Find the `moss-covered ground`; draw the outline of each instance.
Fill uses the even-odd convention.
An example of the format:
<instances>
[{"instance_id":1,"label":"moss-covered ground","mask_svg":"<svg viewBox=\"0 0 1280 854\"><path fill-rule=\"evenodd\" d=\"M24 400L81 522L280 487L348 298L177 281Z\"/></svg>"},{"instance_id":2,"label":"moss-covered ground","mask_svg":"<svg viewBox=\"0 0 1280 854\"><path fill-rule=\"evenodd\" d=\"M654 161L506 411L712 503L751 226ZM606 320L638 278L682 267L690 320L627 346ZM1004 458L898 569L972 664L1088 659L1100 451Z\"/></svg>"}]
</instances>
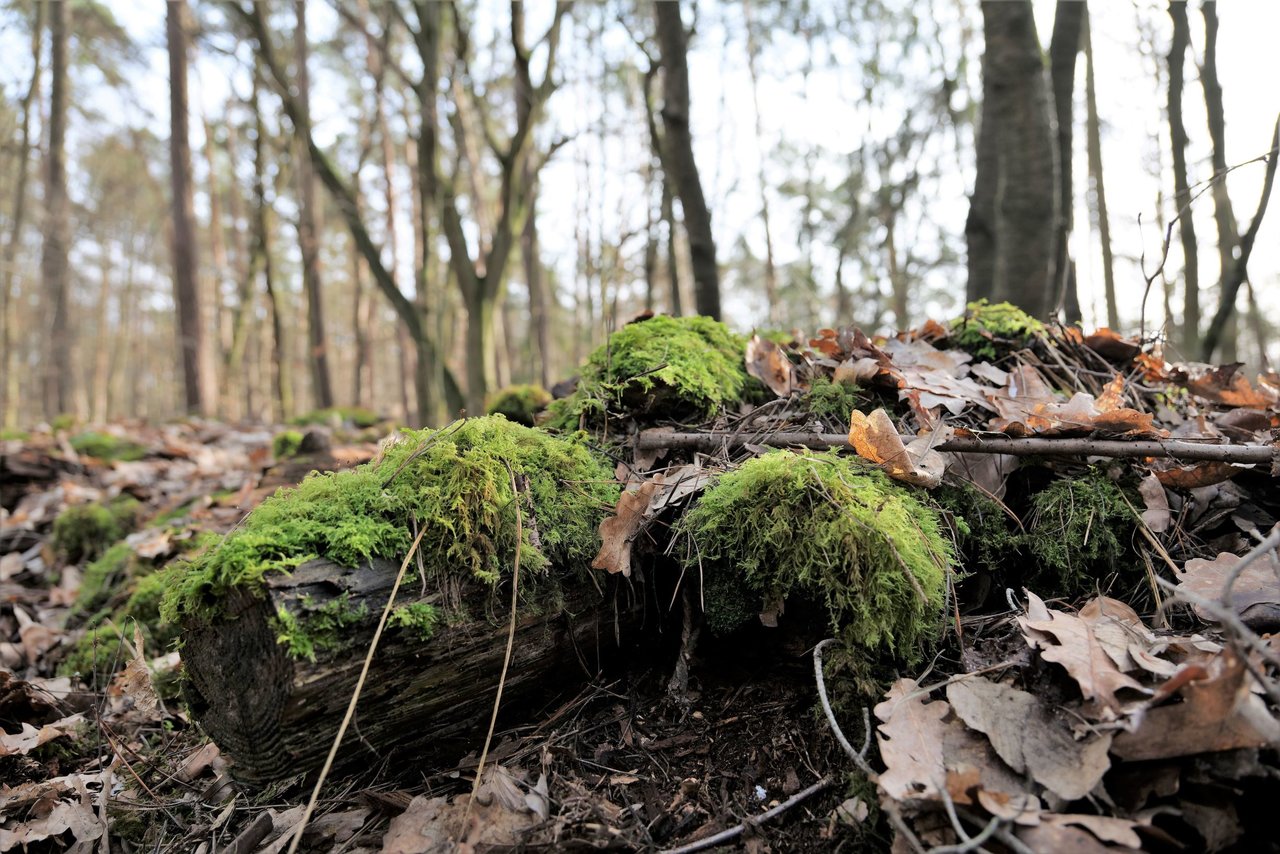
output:
<instances>
[{"instance_id":1,"label":"moss-covered ground","mask_svg":"<svg viewBox=\"0 0 1280 854\"><path fill-rule=\"evenodd\" d=\"M353 568L378 558L400 561L408 551L417 525L426 527L418 553L429 585L472 581L491 588L512 567L516 546L517 518L513 480L521 487L521 565L533 587L549 567L585 568L598 549L597 526L615 505L619 492L610 467L580 442L517 425L498 415L460 421L440 431L407 431L375 461L346 472L311 475L296 488L281 490L251 513L237 529L204 554L175 570L162 613L173 622L216 618L226 595L236 588L260 593L265 575L289 570L319 556ZM285 617L277 626L285 642L297 656L315 652L315 625L289 626ZM401 624L422 631L434 625L433 616L419 610L406 612ZM341 623L341 613L330 622Z\"/></svg>"},{"instance_id":2,"label":"moss-covered ground","mask_svg":"<svg viewBox=\"0 0 1280 854\"><path fill-rule=\"evenodd\" d=\"M745 339L731 332L725 325L705 316L680 317L657 316L629 324L612 334L606 344L595 351L582 368L575 394L551 404L548 428L566 430L601 426L607 417L626 416L637 418L707 418L723 407L741 401L748 379L743 362Z\"/></svg>"},{"instance_id":3,"label":"moss-covered ground","mask_svg":"<svg viewBox=\"0 0 1280 854\"><path fill-rule=\"evenodd\" d=\"M75 563L85 560L93 560L101 556L116 542L133 531L137 523L140 504L130 496L120 496L105 504L94 503L71 506L62 511L54 521L52 532L52 543L56 551L69 562Z\"/></svg>"},{"instance_id":4,"label":"moss-covered ground","mask_svg":"<svg viewBox=\"0 0 1280 854\"><path fill-rule=\"evenodd\" d=\"M490 415L501 415L513 422L532 427L537 417L552 401L552 395L540 385L525 384L509 386L493 394L486 407L486 413Z\"/></svg>"},{"instance_id":5,"label":"moss-covered ground","mask_svg":"<svg viewBox=\"0 0 1280 854\"><path fill-rule=\"evenodd\" d=\"M724 632L796 595L821 605L848 658L875 659L889 654L914 663L940 635L953 550L940 525L937 512L880 473L852 457L831 452L818 454L781 451L768 452L719 477L682 519L679 529L689 537L684 559L690 571L702 573L708 622L712 629Z\"/></svg>"},{"instance_id":6,"label":"moss-covered ground","mask_svg":"<svg viewBox=\"0 0 1280 854\"><path fill-rule=\"evenodd\" d=\"M1121 487L1100 469L1094 468L1079 477L1066 477L1055 481L1032 497L1025 547L1035 560L1037 588L1051 593L1070 594L1086 593L1099 585L1108 573L1128 570L1137 571L1141 564L1125 559L1131 554L1130 539L1134 534L1135 519Z\"/></svg>"},{"instance_id":7,"label":"moss-covered ground","mask_svg":"<svg viewBox=\"0 0 1280 854\"><path fill-rule=\"evenodd\" d=\"M1026 345L1030 339L1043 333L1046 329L1042 323L1008 302L991 304L985 299L967 304L965 313L950 324L950 337L953 344L979 357L993 359L1011 347L1021 347Z\"/></svg>"},{"instance_id":8,"label":"moss-covered ground","mask_svg":"<svg viewBox=\"0 0 1280 854\"><path fill-rule=\"evenodd\" d=\"M69 440L70 445L78 454L106 461L136 461L146 455L146 449L140 445L110 434L92 431L75 434Z\"/></svg>"},{"instance_id":9,"label":"moss-covered ground","mask_svg":"<svg viewBox=\"0 0 1280 854\"><path fill-rule=\"evenodd\" d=\"M304 434L299 431L290 429L275 434L272 441L272 454L277 459L283 459L297 455L304 438Z\"/></svg>"}]
</instances>

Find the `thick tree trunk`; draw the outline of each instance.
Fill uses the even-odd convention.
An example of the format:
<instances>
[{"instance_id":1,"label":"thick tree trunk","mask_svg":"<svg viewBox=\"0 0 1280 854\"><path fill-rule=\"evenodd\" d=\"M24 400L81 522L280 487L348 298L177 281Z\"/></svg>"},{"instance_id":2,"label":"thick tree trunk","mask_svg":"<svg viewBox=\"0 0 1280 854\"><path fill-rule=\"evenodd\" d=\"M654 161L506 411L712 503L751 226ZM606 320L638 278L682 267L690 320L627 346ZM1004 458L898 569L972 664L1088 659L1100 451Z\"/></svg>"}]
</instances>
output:
<instances>
[{"instance_id":1,"label":"thick tree trunk","mask_svg":"<svg viewBox=\"0 0 1280 854\"><path fill-rule=\"evenodd\" d=\"M651 64L644 77L643 92L652 157L657 160L662 177L661 184L660 220L665 228L665 256L669 301L669 313L676 317L682 316L682 306L676 238L676 224L672 190L673 180L670 176L671 166L668 160L667 150L658 127L657 114L652 91L652 84L660 65Z\"/></svg>"},{"instance_id":2,"label":"thick tree trunk","mask_svg":"<svg viewBox=\"0 0 1280 854\"><path fill-rule=\"evenodd\" d=\"M660 48L664 73L664 98L662 114L666 135L667 159L672 169L664 176L675 185L675 194L680 199L690 250L695 286L695 308L699 314L719 318L721 314L719 279L710 212L705 199L694 154L690 129L690 104L686 36L679 2L655 2L654 7L657 40Z\"/></svg>"},{"instance_id":3,"label":"thick tree trunk","mask_svg":"<svg viewBox=\"0 0 1280 854\"><path fill-rule=\"evenodd\" d=\"M0 425L9 429L16 425L19 408L19 373L16 369L16 348L14 340L14 272L18 249L25 224L32 144L31 135L31 117L37 103L40 90L42 47L46 2L36 2L31 34L32 72L28 87L19 106L21 113L17 172L7 238L0 259L0 375Z\"/></svg>"},{"instance_id":4,"label":"thick tree trunk","mask_svg":"<svg viewBox=\"0 0 1280 854\"><path fill-rule=\"evenodd\" d=\"M319 229L317 223L314 173L306 153L300 150L295 172L298 188L298 233L302 262L303 286L307 308L308 349L307 358L312 384L313 398L316 408L331 408L334 403L328 360L319 254ZM298 108L305 126L310 127L310 92L308 62L308 39L306 29L306 0L295 0L295 53Z\"/></svg>"},{"instance_id":5,"label":"thick tree trunk","mask_svg":"<svg viewBox=\"0 0 1280 854\"><path fill-rule=\"evenodd\" d=\"M983 59L984 97L979 145L979 169L966 233L970 235L970 274L984 275L985 264L978 236L992 235L994 254L990 262L990 300L1015 303L1034 316L1047 319L1054 309L1056 292L1053 271L1054 229L1057 218L1057 193L1056 150L1051 129L1050 104L1040 47L1029 0L983 1L986 48Z\"/></svg>"},{"instance_id":6,"label":"thick tree trunk","mask_svg":"<svg viewBox=\"0 0 1280 854\"><path fill-rule=\"evenodd\" d=\"M48 7L50 30L51 93L48 126L48 149L45 162L45 216L41 271L43 282L43 311L47 321L48 347L43 379L44 415L50 419L69 411L71 398L70 385L72 381L71 342L68 324L70 223L66 182L65 143L68 106L67 54L68 3L49 0Z\"/></svg>"},{"instance_id":7,"label":"thick tree trunk","mask_svg":"<svg viewBox=\"0 0 1280 854\"><path fill-rule=\"evenodd\" d=\"M1198 348L1201 316L1198 269L1198 252L1193 213L1190 209L1190 195L1186 156L1188 141L1182 114L1185 53L1191 42L1185 0L1171 0L1168 10L1174 25L1172 42L1168 56L1169 83L1167 97L1167 111L1170 128L1175 188L1174 205L1180 218L1178 223L1184 259L1184 300L1181 342L1183 354L1188 357Z\"/></svg>"},{"instance_id":8,"label":"thick tree trunk","mask_svg":"<svg viewBox=\"0 0 1280 854\"><path fill-rule=\"evenodd\" d=\"M265 600L234 596L226 602L227 616L215 623L187 626L181 653L188 677L187 696L193 716L233 762L233 774L247 785L262 785L294 774L315 772L325 758L344 713L398 568L387 561L352 570L315 559L288 575L268 576ZM402 750L422 761L446 767L480 745L499 682L507 641L507 622L486 617L496 606L488 591L473 589L463 593L471 619L439 626L431 638L422 640L410 630L391 628L382 637L356 711L359 739L350 736L337 755L337 768L351 770L368 761L370 748L381 757ZM503 710L527 720L527 710L594 677L618 632L635 627L635 609L618 600L616 625L613 591L602 598L594 584L581 579L566 581L562 605L533 610L518 618L513 656L503 688ZM290 657L277 640L276 616L282 609L305 621L309 613L344 596L346 614L365 612L355 625L344 627L339 649L319 652L315 662ZM438 593L421 598L408 590L402 587L399 602L418 600L444 607ZM608 591L618 590L612 579L605 579Z\"/></svg>"},{"instance_id":9,"label":"thick tree trunk","mask_svg":"<svg viewBox=\"0 0 1280 854\"><path fill-rule=\"evenodd\" d=\"M1073 195L1072 180L1074 113L1074 88L1077 55L1080 49L1082 31L1087 8L1084 0L1058 0L1049 53L1052 90L1057 123L1058 215L1055 231L1054 268L1058 286L1055 301L1055 308L1062 310L1068 323L1080 322L1081 313L1077 288L1075 263L1069 252L1069 240L1073 227Z\"/></svg>"},{"instance_id":10,"label":"thick tree trunk","mask_svg":"<svg viewBox=\"0 0 1280 854\"><path fill-rule=\"evenodd\" d=\"M1087 154L1090 180L1090 210L1099 236L1103 261L1104 294L1108 328L1119 329L1119 321L1114 272L1114 264L1102 161L1101 156L1100 125L1097 102L1090 26L1086 9L1083 31L1083 48L1086 59Z\"/></svg>"}]
</instances>

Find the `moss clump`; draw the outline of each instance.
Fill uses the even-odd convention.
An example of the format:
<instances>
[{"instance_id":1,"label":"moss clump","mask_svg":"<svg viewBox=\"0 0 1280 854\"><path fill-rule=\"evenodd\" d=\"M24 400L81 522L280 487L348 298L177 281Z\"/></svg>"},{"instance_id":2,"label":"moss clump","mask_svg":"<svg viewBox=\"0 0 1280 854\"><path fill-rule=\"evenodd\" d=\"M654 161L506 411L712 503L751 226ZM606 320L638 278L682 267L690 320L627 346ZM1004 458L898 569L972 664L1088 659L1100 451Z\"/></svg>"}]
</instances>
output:
<instances>
[{"instance_id":1,"label":"moss clump","mask_svg":"<svg viewBox=\"0 0 1280 854\"><path fill-rule=\"evenodd\" d=\"M597 525L615 504L619 493L610 468L582 444L514 424L498 415L460 421L441 431L407 431L376 461L345 472L309 475L297 488L281 490L253 511L233 533L183 568L165 599L162 611L171 620L216 618L223 599L234 588L259 593L266 573L289 571L311 558L323 557L353 568L376 558L401 560L411 545L414 523L426 527L418 554L430 579L454 583L467 577L491 586L511 567L515 551L516 517L511 477L528 482L521 496L522 522L521 567L535 574L551 566L584 567L598 549Z\"/></svg>"},{"instance_id":2,"label":"moss clump","mask_svg":"<svg viewBox=\"0 0 1280 854\"><path fill-rule=\"evenodd\" d=\"M85 614L94 612L107 605L121 587L138 574L143 565L129 545L120 541L109 548L96 560L88 564L84 571L82 583L73 607L73 614Z\"/></svg>"},{"instance_id":3,"label":"moss clump","mask_svg":"<svg viewBox=\"0 0 1280 854\"><path fill-rule=\"evenodd\" d=\"M829 422L834 422L841 426L841 430L847 429L852 411L865 404L866 399L860 387L851 383L837 383L826 377L815 377L802 402L802 406L812 415Z\"/></svg>"},{"instance_id":4,"label":"moss clump","mask_svg":"<svg viewBox=\"0 0 1280 854\"><path fill-rule=\"evenodd\" d=\"M304 436L301 432L294 430L286 430L274 435L272 442L272 451L275 458L282 459L295 456L298 452L303 440Z\"/></svg>"},{"instance_id":5,"label":"moss clump","mask_svg":"<svg viewBox=\"0 0 1280 854\"><path fill-rule=\"evenodd\" d=\"M491 397L486 409L488 415L500 414L515 423L531 427L534 426L536 416L552 402L552 396L541 385L513 385L500 390Z\"/></svg>"},{"instance_id":6,"label":"moss clump","mask_svg":"<svg viewBox=\"0 0 1280 854\"><path fill-rule=\"evenodd\" d=\"M30 433L26 431L6 428L0 430L0 441L26 441L30 439Z\"/></svg>"},{"instance_id":7,"label":"moss clump","mask_svg":"<svg viewBox=\"0 0 1280 854\"><path fill-rule=\"evenodd\" d=\"M122 605L109 614L102 610L90 620L89 629L75 644L58 668L59 675L78 675L92 686L104 683L112 673L124 666L128 659L128 654L121 640L121 631L128 632L131 640L135 622L142 630L145 655L157 655L176 638L176 628L160 619L160 603L172 580L172 569L166 569L138 577L132 583L132 591Z\"/></svg>"},{"instance_id":8,"label":"moss clump","mask_svg":"<svg viewBox=\"0 0 1280 854\"><path fill-rule=\"evenodd\" d=\"M109 547L132 531L136 524L140 504L130 496L120 496L106 505L96 504L73 505L63 510L54 521L52 534L53 547L67 560L73 563L86 559L95 559L104 554Z\"/></svg>"},{"instance_id":9,"label":"moss clump","mask_svg":"<svg viewBox=\"0 0 1280 854\"><path fill-rule=\"evenodd\" d=\"M716 591L736 591L751 598L757 612L797 594L825 607L831 628L841 638L846 652L886 650L915 663L941 628L948 573L953 561L951 546L941 533L937 513L880 473L847 456L776 451L761 455L719 478L681 520L680 527L692 539L685 561L691 569L702 568L709 622L721 628L742 618L741 602L731 595L723 605L715 598Z\"/></svg>"},{"instance_id":10,"label":"moss clump","mask_svg":"<svg viewBox=\"0 0 1280 854\"><path fill-rule=\"evenodd\" d=\"M967 570L1000 570L1011 568L1018 559L1019 550L1024 541L1024 534L1014 528L1016 524L998 503L969 483L962 482L956 485L945 485L933 491L931 496L940 507L952 514L955 524L958 547Z\"/></svg>"},{"instance_id":11,"label":"moss clump","mask_svg":"<svg viewBox=\"0 0 1280 854\"><path fill-rule=\"evenodd\" d=\"M1100 470L1092 468L1085 476L1058 480L1032 497L1032 508L1024 540L1028 549L1036 560L1036 579L1058 585L1047 591L1053 593L1075 593L1094 586L1100 573L1119 569L1127 552L1125 540L1133 531L1133 517L1121 488Z\"/></svg>"},{"instance_id":12,"label":"moss clump","mask_svg":"<svg viewBox=\"0 0 1280 854\"><path fill-rule=\"evenodd\" d=\"M315 661L317 651L328 651L341 646L342 630L359 623L367 617L368 611L366 605L354 606L350 603L349 594L345 592L340 596L321 605L303 599L301 615L284 608L278 610L275 619L277 642L287 647L292 656Z\"/></svg>"},{"instance_id":13,"label":"moss clump","mask_svg":"<svg viewBox=\"0 0 1280 854\"><path fill-rule=\"evenodd\" d=\"M374 411L361 407L332 407L323 409L314 410L294 418L289 422L295 426L326 425L338 427L345 426L352 426L359 429L363 429L375 426L384 420Z\"/></svg>"},{"instance_id":14,"label":"moss clump","mask_svg":"<svg viewBox=\"0 0 1280 854\"><path fill-rule=\"evenodd\" d=\"M440 620L439 610L433 604L422 602L415 602L394 608L389 619L391 626L402 628L412 633L420 640L427 640L433 635L436 627Z\"/></svg>"},{"instance_id":15,"label":"moss clump","mask_svg":"<svg viewBox=\"0 0 1280 854\"><path fill-rule=\"evenodd\" d=\"M989 304L986 298L967 304L965 314L951 323L951 340L958 346L976 356L994 358L998 355L997 344L1008 346L1024 346L1028 339L1043 334L1046 329L1041 322L1008 302Z\"/></svg>"},{"instance_id":16,"label":"moss clump","mask_svg":"<svg viewBox=\"0 0 1280 854\"><path fill-rule=\"evenodd\" d=\"M602 424L606 415L691 417L708 418L724 405L740 402L748 379L743 362L745 339L729 331L725 325L710 318L698 316L677 318L659 316L626 325L611 335L607 344L594 352L583 367L576 391L571 396L551 403L549 427L562 430Z\"/></svg>"},{"instance_id":17,"label":"moss clump","mask_svg":"<svg viewBox=\"0 0 1280 854\"><path fill-rule=\"evenodd\" d=\"M76 453L106 461L135 461L145 457L146 449L140 445L106 433L87 431L71 437L69 442Z\"/></svg>"}]
</instances>

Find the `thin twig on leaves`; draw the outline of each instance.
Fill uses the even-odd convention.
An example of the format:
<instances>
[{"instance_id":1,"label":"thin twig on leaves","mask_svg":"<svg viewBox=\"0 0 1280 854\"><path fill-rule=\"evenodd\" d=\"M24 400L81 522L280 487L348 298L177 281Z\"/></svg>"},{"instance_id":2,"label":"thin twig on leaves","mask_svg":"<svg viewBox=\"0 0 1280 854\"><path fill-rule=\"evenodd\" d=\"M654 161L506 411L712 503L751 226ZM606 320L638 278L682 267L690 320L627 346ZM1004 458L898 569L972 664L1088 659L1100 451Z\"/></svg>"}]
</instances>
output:
<instances>
[{"instance_id":1,"label":"thin twig on leaves","mask_svg":"<svg viewBox=\"0 0 1280 854\"><path fill-rule=\"evenodd\" d=\"M863 744L860 750L855 751L835 719L826 691L823 671L822 652L824 647L835 642L836 638L828 638L817 644L814 649L814 669L817 688L822 707L838 743L870 781L875 781L878 776L871 767L866 757L870 747L871 737L870 715L867 709L863 707L864 729L865 734Z\"/></svg>"},{"instance_id":2,"label":"thin twig on leaves","mask_svg":"<svg viewBox=\"0 0 1280 854\"><path fill-rule=\"evenodd\" d=\"M717 846L736 838L744 833L748 827L756 827L782 814L808 798L830 787L834 782L834 778L829 775L820 779L776 806L731 828L676 848L666 849L660 854L688 854Z\"/></svg>"}]
</instances>

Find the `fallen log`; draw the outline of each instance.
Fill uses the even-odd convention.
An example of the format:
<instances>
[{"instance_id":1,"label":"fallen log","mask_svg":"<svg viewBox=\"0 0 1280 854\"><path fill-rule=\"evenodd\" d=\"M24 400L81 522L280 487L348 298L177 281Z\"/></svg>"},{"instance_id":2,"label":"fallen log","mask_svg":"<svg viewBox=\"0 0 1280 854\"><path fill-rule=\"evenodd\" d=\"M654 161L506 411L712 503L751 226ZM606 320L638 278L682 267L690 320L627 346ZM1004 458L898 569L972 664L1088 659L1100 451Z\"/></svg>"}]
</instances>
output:
<instances>
[{"instance_id":1,"label":"fallen log","mask_svg":"<svg viewBox=\"0 0 1280 854\"><path fill-rule=\"evenodd\" d=\"M234 592L226 603L225 617L185 631L182 651L187 677L185 692L193 717L233 763L233 776L250 787L318 770L329 749L350 698L377 621L399 567L383 559L353 570L320 558L304 564L291 574L270 576L264 599ZM436 628L428 639L409 626L388 629L380 643L349 734L336 760L339 770L390 763L393 777L398 756L412 762L415 773L438 762L444 768L480 746L492 707L509 632L500 594L476 589L466 595L463 609L471 619ZM522 609L503 695L503 709L516 710L524 719L560 691L574 690L601 670L619 636L637 624L616 579L608 579L604 593L584 577L553 591L544 588L537 596L542 607ZM292 654L280 625L341 613L351 615L341 628L341 646L317 651L314 660ZM407 597L423 604L439 604L440 594Z\"/></svg>"},{"instance_id":2,"label":"fallen log","mask_svg":"<svg viewBox=\"0 0 1280 854\"><path fill-rule=\"evenodd\" d=\"M1190 461L1216 461L1243 464L1273 463L1280 449L1272 445L1223 444L1185 440L1144 440L1096 439L1085 437L1056 438L991 436L954 437L938 443L933 450L952 452L1003 454L1017 456L1094 456L1118 458L1167 458ZM848 447L848 435L805 432L782 432L762 433L720 431L696 433L655 429L642 432L634 439L635 451L678 449L708 452L751 445L823 449ZM918 438L914 436L902 436L904 444Z\"/></svg>"}]
</instances>

